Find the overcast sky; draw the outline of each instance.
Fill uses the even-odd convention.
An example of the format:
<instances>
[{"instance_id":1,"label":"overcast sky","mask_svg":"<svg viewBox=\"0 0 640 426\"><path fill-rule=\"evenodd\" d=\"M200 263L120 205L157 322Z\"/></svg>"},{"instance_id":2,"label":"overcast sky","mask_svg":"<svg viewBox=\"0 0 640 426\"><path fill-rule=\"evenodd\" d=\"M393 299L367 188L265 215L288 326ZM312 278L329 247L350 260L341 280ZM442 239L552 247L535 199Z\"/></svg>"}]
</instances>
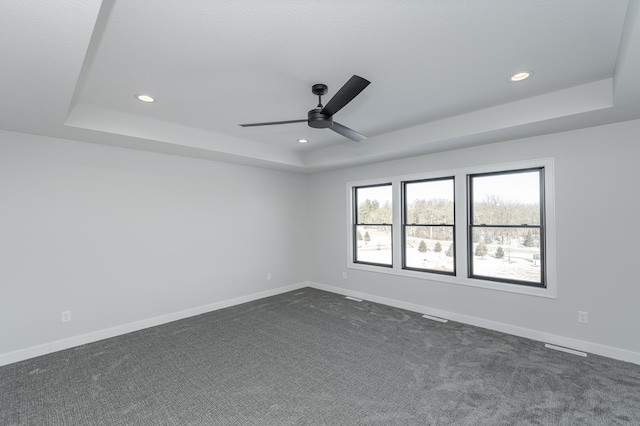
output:
<instances>
[{"instance_id":1,"label":"overcast sky","mask_svg":"<svg viewBox=\"0 0 640 426\"><path fill-rule=\"evenodd\" d=\"M539 182L539 171L521 173L481 176L474 178L474 201L484 201L488 195L499 195L502 200L530 204L538 204L540 199ZM447 199L452 200L453 180L437 180L408 185L407 195L409 203L417 199ZM367 199L379 201L380 205L392 202L392 189L391 185L360 188L358 198L360 203Z\"/></svg>"}]
</instances>

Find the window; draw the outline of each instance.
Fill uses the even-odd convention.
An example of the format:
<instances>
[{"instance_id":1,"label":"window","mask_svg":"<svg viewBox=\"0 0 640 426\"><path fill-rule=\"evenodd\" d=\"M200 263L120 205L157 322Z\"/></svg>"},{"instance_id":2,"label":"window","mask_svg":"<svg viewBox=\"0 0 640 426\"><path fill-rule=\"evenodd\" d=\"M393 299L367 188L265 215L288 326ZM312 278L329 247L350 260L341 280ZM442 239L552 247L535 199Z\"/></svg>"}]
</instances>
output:
<instances>
[{"instance_id":1,"label":"window","mask_svg":"<svg viewBox=\"0 0 640 426\"><path fill-rule=\"evenodd\" d=\"M354 203L355 208L353 222L354 262L391 267L393 263L393 243L392 224L393 220L392 199L392 184L387 184L373 186L355 187L353 191Z\"/></svg>"},{"instance_id":2,"label":"window","mask_svg":"<svg viewBox=\"0 0 640 426\"><path fill-rule=\"evenodd\" d=\"M541 287L545 287L544 276L545 257L544 248L544 177L542 168L468 175L469 195L469 239L472 243L468 245L469 278L480 278Z\"/></svg>"},{"instance_id":3,"label":"window","mask_svg":"<svg viewBox=\"0 0 640 426\"><path fill-rule=\"evenodd\" d=\"M404 240L403 249L403 265L404 269L419 270L455 275L454 237L455 231L454 190L454 177L445 178L417 181L403 182L403 236Z\"/></svg>"},{"instance_id":4,"label":"window","mask_svg":"<svg viewBox=\"0 0 640 426\"><path fill-rule=\"evenodd\" d=\"M434 281L551 298L556 298L555 256L554 165L551 158L479 166L368 180L347 183L348 217L348 267L373 272L392 274L424 280L426 285Z\"/></svg>"}]
</instances>

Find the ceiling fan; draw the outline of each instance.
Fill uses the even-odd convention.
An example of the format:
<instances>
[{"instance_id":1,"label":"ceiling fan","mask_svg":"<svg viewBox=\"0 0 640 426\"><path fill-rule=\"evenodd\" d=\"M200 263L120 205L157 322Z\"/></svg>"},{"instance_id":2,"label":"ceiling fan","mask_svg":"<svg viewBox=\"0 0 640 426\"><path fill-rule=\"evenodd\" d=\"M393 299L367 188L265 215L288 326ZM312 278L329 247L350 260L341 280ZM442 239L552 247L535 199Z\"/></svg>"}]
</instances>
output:
<instances>
[{"instance_id":1,"label":"ceiling fan","mask_svg":"<svg viewBox=\"0 0 640 426\"><path fill-rule=\"evenodd\" d=\"M321 97L326 94L328 89L325 84L314 84L312 87L312 93L318 96L319 103L316 108L309 111L307 119L256 123L240 124L241 127L247 127L296 123L307 122L310 127L317 128L329 128L335 132L352 140L358 142L367 138L365 136L339 123L333 121L333 115L349 103L363 90L371 83L367 80L354 74L328 102L325 106L323 106Z\"/></svg>"}]
</instances>

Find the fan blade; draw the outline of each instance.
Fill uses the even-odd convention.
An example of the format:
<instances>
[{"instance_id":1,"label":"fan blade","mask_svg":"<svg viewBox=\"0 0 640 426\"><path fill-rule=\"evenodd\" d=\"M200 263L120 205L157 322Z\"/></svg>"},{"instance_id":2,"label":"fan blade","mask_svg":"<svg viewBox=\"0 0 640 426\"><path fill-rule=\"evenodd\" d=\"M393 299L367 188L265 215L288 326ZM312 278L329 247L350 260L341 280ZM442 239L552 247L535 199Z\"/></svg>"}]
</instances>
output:
<instances>
[{"instance_id":1,"label":"fan blade","mask_svg":"<svg viewBox=\"0 0 640 426\"><path fill-rule=\"evenodd\" d=\"M363 90L371 83L369 81L354 74L332 98L321 111L321 114L328 116L332 116L350 102Z\"/></svg>"},{"instance_id":2,"label":"fan blade","mask_svg":"<svg viewBox=\"0 0 640 426\"><path fill-rule=\"evenodd\" d=\"M367 138L363 135L354 130L351 129L334 121L332 125L331 130L356 142L359 142Z\"/></svg>"},{"instance_id":3,"label":"fan blade","mask_svg":"<svg viewBox=\"0 0 640 426\"><path fill-rule=\"evenodd\" d=\"M264 126L269 125L277 125L284 124L297 123L306 122L309 120L307 119L303 119L299 120L290 120L286 121L270 122L257 123L239 124L239 126L244 127Z\"/></svg>"}]
</instances>

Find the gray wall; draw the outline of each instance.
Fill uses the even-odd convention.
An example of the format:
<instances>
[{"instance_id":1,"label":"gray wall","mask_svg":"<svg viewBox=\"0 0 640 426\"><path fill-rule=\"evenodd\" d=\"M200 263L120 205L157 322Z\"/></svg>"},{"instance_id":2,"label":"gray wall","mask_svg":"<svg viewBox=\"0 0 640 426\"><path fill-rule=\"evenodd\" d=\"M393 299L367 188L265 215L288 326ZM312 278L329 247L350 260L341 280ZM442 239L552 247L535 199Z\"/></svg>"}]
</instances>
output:
<instances>
[{"instance_id":1,"label":"gray wall","mask_svg":"<svg viewBox=\"0 0 640 426\"><path fill-rule=\"evenodd\" d=\"M590 342L595 350L640 363L640 341L635 317L640 297L636 267L640 234L637 224L637 163L640 156L640 120L347 169L309 176L0 131L0 358L5 354L147 320L151 318L306 283L422 306L488 326L530 336L560 336L570 342ZM557 300L345 268L347 261L346 182L350 181L554 156L556 181ZM589 311L589 325L577 323L577 310ZM72 310L72 322L60 324L60 312ZM606 235L597 232L602 225L615 229ZM266 273L271 272L274 279L266 281Z\"/></svg>"},{"instance_id":2,"label":"gray wall","mask_svg":"<svg viewBox=\"0 0 640 426\"><path fill-rule=\"evenodd\" d=\"M310 182L310 223L314 224L310 248L310 281L344 290L417 305L467 319L472 322L533 337L567 337L563 341L591 342L585 348L620 356L624 351L633 351L625 357L640 362L640 340L636 315L640 301L637 266L640 243L638 220L638 173L640 121L624 123L483 146L313 175ZM540 158L553 157L555 161L556 186L557 299L550 299L353 269L347 269L347 244L346 183L350 181ZM580 324L577 320L577 310L589 311L589 324ZM344 270L348 272L346 281L341 277ZM606 235L597 231L608 228Z\"/></svg>"},{"instance_id":3,"label":"gray wall","mask_svg":"<svg viewBox=\"0 0 640 426\"><path fill-rule=\"evenodd\" d=\"M201 306L303 282L308 279L306 240L300 231L307 223L306 176L262 169L0 131L0 355L27 348ZM61 325L60 316L63 310L72 310L72 321ZM266 281L267 272L272 273L272 280Z\"/></svg>"}]
</instances>

